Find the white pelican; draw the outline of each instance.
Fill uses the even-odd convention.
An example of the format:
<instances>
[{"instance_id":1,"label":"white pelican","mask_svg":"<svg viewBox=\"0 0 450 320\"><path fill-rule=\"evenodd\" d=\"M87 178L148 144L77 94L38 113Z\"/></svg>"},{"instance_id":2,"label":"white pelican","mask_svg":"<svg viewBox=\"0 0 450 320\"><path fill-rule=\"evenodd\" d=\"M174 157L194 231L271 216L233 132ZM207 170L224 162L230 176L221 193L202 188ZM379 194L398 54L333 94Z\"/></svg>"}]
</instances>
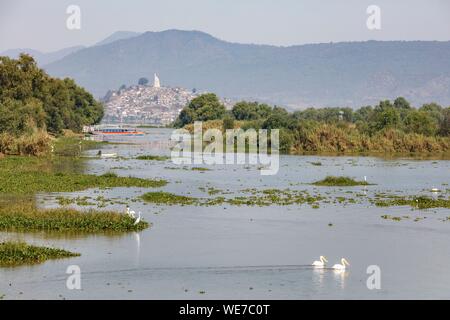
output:
<instances>
[{"instance_id":1,"label":"white pelican","mask_svg":"<svg viewBox=\"0 0 450 320\"><path fill-rule=\"evenodd\" d=\"M441 191L437 188L433 187L431 190L431 192L439 192Z\"/></svg>"},{"instance_id":2,"label":"white pelican","mask_svg":"<svg viewBox=\"0 0 450 320\"><path fill-rule=\"evenodd\" d=\"M320 256L319 261L314 261L312 264L312 266L316 267L320 267L322 268L324 267L326 262L328 262L328 261L324 256Z\"/></svg>"},{"instance_id":3,"label":"white pelican","mask_svg":"<svg viewBox=\"0 0 450 320\"><path fill-rule=\"evenodd\" d=\"M138 213L138 218L135 220L134 225L137 225L141 220L141 212Z\"/></svg>"},{"instance_id":4,"label":"white pelican","mask_svg":"<svg viewBox=\"0 0 450 320\"><path fill-rule=\"evenodd\" d=\"M350 266L350 265L346 259L344 258L341 259L341 264L336 264L332 266L332 269L339 270L344 270L346 269L346 265L349 266Z\"/></svg>"}]
</instances>

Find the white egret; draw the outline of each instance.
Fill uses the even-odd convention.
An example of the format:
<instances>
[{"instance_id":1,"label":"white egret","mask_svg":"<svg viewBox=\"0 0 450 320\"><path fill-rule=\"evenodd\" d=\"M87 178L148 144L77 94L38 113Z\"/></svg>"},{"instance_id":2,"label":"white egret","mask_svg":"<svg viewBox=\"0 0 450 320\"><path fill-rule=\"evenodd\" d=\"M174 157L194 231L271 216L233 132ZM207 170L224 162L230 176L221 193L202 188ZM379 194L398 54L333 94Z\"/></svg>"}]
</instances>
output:
<instances>
[{"instance_id":1,"label":"white egret","mask_svg":"<svg viewBox=\"0 0 450 320\"><path fill-rule=\"evenodd\" d=\"M346 266L350 266L350 265L346 259L344 258L341 259L341 264L336 264L332 266L332 269L339 270L345 270L346 268Z\"/></svg>"},{"instance_id":2,"label":"white egret","mask_svg":"<svg viewBox=\"0 0 450 320\"><path fill-rule=\"evenodd\" d=\"M134 218L135 218L135 211L131 210L130 209L127 205L126 210L126 214L131 217Z\"/></svg>"},{"instance_id":3,"label":"white egret","mask_svg":"<svg viewBox=\"0 0 450 320\"><path fill-rule=\"evenodd\" d=\"M316 267L320 267L322 268L324 267L326 262L328 262L328 261L324 256L320 256L319 261L314 261L312 264L312 266Z\"/></svg>"},{"instance_id":4,"label":"white egret","mask_svg":"<svg viewBox=\"0 0 450 320\"><path fill-rule=\"evenodd\" d=\"M141 220L141 212L138 213L138 218L135 220L134 225L137 225Z\"/></svg>"}]
</instances>

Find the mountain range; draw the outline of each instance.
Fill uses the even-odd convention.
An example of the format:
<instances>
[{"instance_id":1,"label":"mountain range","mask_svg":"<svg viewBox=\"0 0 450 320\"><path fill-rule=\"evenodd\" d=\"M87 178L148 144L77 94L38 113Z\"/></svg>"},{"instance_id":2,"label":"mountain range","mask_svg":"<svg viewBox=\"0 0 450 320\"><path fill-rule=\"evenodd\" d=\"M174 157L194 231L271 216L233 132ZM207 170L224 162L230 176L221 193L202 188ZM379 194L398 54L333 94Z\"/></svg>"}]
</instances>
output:
<instances>
[{"instance_id":1,"label":"mountain range","mask_svg":"<svg viewBox=\"0 0 450 320\"><path fill-rule=\"evenodd\" d=\"M199 31L168 30L160 32L147 32L143 33L119 32L91 47L80 48L46 64L41 63L49 74L60 77L71 77L99 97L103 96L109 89L116 89L122 85L136 84L140 77L152 78L154 72L158 73L163 85L184 87L214 92L221 96L236 99L251 99L284 105L293 108L312 106L358 106L374 104L381 100L403 96L415 105L433 101L445 105L450 105L450 42L424 41L373 41L312 44L283 47L277 46L234 43L224 41Z\"/></svg>"}]
</instances>

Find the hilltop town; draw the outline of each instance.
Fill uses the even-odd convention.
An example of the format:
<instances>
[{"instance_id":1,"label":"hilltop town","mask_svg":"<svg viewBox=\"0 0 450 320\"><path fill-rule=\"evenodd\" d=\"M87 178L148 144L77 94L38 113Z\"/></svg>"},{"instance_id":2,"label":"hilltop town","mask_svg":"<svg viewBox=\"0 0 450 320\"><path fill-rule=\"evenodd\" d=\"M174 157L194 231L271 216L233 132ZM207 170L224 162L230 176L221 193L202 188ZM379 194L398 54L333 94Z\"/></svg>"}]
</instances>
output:
<instances>
[{"instance_id":1,"label":"hilltop town","mask_svg":"<svg viewBox=\"0 0 450 320\"><path fill-rule=\"evenodd\" d=\"M155 73L153 85L141 84L128 87L122 87L116 91L110 91L104 98L105 115L103 121L107 123L130 123L154 125L166 125L174 121L183 107L187 105L191 100L197 96L196 90L189 90L178 87L162 87L159 78Z\"/></svg>"}]
</instances>

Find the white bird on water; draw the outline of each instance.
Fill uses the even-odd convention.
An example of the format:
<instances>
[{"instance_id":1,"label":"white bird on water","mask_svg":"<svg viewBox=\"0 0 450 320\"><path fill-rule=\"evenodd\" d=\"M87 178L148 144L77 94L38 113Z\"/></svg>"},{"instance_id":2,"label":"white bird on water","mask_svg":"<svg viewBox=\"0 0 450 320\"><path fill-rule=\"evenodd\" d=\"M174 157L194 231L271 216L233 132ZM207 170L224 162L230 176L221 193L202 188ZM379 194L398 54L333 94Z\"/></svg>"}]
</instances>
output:
<instances>
[{"instance_id":1,"label":"white bird on water","mask_svg":"<svg viewBox=\"0 0 450 320\"><path fill-rule=\"evenodd\" d=\"M135 220L134 225L137 225L141 220L141 212L138 213L138 218Z\"/></svg>"},{"instance_id":2,"label":"white bird on water","mask_svg":"<svg viewBox=\"0 0 450 320\"><path fill-rule=\"evenodd\" d=\"M344 258L341 259L341 264L336 264L332 266L332 269L339 270L345 270L346 268L346 266L350 266L350 265L346 259Z\"/></svg>"},{"instance_id":3,"label":"white bird on water","mask_svg":"<svg viewBox=\"0 0 450 320\"><path fill-rule=\"evenodd\" d=\"M322 268L324 267L326 262L328 262L328 261L324 256L320 256L319 261L314 261L312 264L312 266L316 267L320 267Z\"/></svg>"}]
</instances>

